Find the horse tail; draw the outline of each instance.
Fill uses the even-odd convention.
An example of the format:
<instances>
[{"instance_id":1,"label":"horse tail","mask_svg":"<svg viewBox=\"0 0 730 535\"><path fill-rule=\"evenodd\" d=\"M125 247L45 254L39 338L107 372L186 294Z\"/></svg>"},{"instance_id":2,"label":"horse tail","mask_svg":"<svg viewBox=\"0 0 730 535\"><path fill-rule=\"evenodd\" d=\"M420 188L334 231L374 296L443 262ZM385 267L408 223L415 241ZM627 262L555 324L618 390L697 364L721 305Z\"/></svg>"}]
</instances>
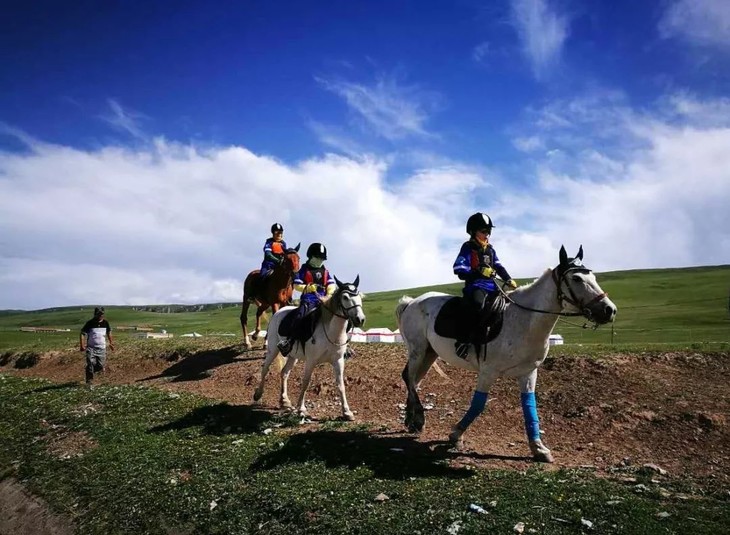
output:
<instances>
[{"instance_id":1,"label":"horse tail","mask_svg":"<svg viewBox=\"0 0 730 535\"><path fill-rule=\"evenodd\" d=\"M395 311L396 317L399 324L400 324L400 318L402 313L407 307L414 299L408 296L403 296L399 301Z\"/></svg>"}]
</instances>

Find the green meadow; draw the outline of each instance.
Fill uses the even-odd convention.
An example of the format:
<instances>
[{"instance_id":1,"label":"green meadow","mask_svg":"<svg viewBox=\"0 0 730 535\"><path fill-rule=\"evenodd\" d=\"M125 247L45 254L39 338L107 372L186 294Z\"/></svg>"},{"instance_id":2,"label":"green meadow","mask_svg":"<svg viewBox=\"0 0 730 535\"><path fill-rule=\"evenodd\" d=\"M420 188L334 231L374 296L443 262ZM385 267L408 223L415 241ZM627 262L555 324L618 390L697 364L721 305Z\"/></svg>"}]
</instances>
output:
<instances>
[{"instance_id":1,"label":"green meadow","mask_svg":"<svg viewBox=\"0 0 730 535\"><path fill-rule=\"evenodd\" d=\"M78 534L196 534L281 533L450 534L514 533L521 524L523 533L556 534L606 533L611 534L726 533L730 522L730 490L714 481L667 479L657 483L653 472L630 466L622 474L634 482L596 477L590 469L557 469L536 464L525 471L477 469L450 464L451 452L407 437L395 435L366 422L351 424L325 419L315 426L302 428L296 418L252 406L223 403L189 394L133 385L100 385L91 390L74 383L62 384L0 373L0 480L11 477L73 523ZM675 348L726 352L730 346L730 316L728 309L730 266L648 270L598 274L598 280L620 309L615 324L595 330L583 329L580 321L558 322L555 331L563 335L567 344L553 348L553 354L603 355L611 351ZM178 336L195 330L216 346L240 344L239 307L232 305L195 312L165 313L139 311L129 307L106 306L107 315L127 353L147 357L184 348L184 358L195 358L198 343ZM0 312L0 364L11 362L14 355L75 348L80 327L91 315L93 305L31 312ZM368 325L395 328L394 307L403 294L415 296L431 289L457 295L459 284L369 294L365 301ZM129 340L130 333L119 326L146 325L175 334L174 340ZM69 328L69 333L21 333L23 326ZM471 504L481 505L486 512L473 512Z\"/></svg>"},{"instance_id":2,"label":"green meadow","mask_svg":"<svg viewBox=\"0 0 730 535\"><path fill-rule=\"evenodd\" d=\"M625 271L597 274L598 281L619 308L615 323L595 330L584 328L584 322L579 318L559 319L554 332L563 335L566 345L579 344L619 345L624 344L684 344L730 342L730 314L728 308L730 289L730 266ZM77 342L79 328L92 316L92 305L26 312L7 311L0 314L0 350L19 348L40 350L66 347ZM138 311L130 307L107 306L107 317L119 337L128 336L128 332L120 330L121 326L148 325L159 331L163 329L177 336L193 332L211 336L235 335L235 339L240 338L240 304L227 304L217 308L196 312L165 313ZM404 295L417 296L428 291L438 291L455 295L460 295L461 284L441 285L368 294L364 302L367 319L366 327L381 327L396 328L394 311L399 298ZM47 326L70 329L69 333L37 333L19 332L22 326L31 327ZM253 326L254 308L249 309L249 328ZM520 284L530 283L532 279L521 279Z\"/></svg>"}]
</instances>

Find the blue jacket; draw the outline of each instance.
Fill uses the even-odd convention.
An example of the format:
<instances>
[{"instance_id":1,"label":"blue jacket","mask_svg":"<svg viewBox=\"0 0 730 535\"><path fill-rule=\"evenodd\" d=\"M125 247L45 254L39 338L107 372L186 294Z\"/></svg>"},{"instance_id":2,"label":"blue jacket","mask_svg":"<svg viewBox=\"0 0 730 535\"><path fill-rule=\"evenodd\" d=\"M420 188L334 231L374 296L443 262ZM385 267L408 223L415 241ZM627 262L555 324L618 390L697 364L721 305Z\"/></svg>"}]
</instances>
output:
<instances>
[{"instance_id":1,"label":"blue jacket","mask_svg":"<svg viewBox=\"0 0 730 535\"><path fill-rule=\"evenodd\" d=\"M463 244L455 261L453 267L454 273L461 279L467 281L463 292L468 293L477 288L490 292L498 291L493 278L484 276L480 270L485 267L491 267L505 281L511 279L510 275L500 262L494 249L489 243L484 248L474 240L469 240Z\"/></svg>"},{"instance_id":2,"label":"blue jacket","mask_svg":"<svg viewBox=\"0 0 730 535\"><path fill-rule=\"evenodd\" d=\"M319 303L320 299L333 291L336 281L323 264L320 268L315 268L305 263L294 277L294 281L295 289L302 292L300 300L315 303ZM307 291L306 287L312 284L316 285L316 292Z\"/></svg>"}]
</instances>

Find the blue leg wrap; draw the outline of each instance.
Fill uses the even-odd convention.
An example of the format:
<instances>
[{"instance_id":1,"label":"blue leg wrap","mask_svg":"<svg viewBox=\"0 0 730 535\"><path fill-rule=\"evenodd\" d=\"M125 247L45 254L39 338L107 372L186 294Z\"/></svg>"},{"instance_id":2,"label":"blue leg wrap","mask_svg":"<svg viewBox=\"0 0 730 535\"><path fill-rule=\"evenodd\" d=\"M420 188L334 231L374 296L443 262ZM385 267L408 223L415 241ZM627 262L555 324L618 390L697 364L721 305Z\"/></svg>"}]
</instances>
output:
<instances>
[{"instance_id":1,"label":"blue leg wrap","mask_svg":"<svg viewBox=\"0 0 730 535\"><path fill-rule=\"evenodd\" d=\"M484 392L475 391L471 403L470 407L458 425L459 428L463 430L467 429L471 424L483 411L487 401L488 394Z\"/></svg>"},{"instance_id":2,"label":"blue leg wrap","mask_svg":"<svg viewBox=\"0 0 730 535\"><path fill-rule=\"evenodd\" d=\"M539 427L539 420L537 412L537 405L534 391L533 392L521 393L521 401L525 424L525 428L528 439L530 441L538 440L540 438Z\"/></svg>"}]
</instances>

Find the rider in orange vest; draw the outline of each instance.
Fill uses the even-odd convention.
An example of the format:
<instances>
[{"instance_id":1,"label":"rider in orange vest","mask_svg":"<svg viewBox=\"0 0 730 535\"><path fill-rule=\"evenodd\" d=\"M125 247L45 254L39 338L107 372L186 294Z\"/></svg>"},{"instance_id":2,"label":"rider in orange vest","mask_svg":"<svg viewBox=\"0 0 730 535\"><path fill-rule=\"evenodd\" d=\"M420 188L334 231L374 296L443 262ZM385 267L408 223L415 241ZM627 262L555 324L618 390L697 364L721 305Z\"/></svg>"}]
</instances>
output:
<instances>
[{"instance_id":1,"label":"rider in orange vest","mask_svg":"<svg viewBox=\"0 0 730 535\"><path fill-rule=\"evenodd\" d=\"M283 239L283 227L278 223L274 223L271 228L272 236L266 240L263 250L264 252L264 259L261 266L260 273L260 278L263 279L271 275L275 267L281 264L285 256L285 252L287 248L286 243Z\"/></svg>"}]
</instances>

